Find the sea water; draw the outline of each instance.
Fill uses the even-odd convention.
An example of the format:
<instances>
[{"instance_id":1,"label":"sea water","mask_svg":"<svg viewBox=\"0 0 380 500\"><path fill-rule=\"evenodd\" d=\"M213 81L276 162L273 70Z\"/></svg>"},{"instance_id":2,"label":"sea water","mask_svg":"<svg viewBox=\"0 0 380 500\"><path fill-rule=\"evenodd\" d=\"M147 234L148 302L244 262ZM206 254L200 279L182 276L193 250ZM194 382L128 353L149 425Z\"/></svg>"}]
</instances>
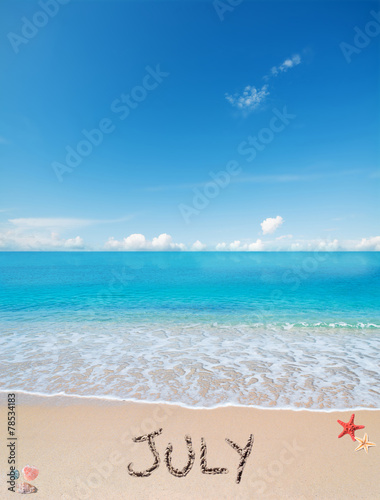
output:
<instances>
[{"instance_id":1,"label":"sea water","mask_svg":"<svg viewBox=\"0 0 380 500\"><path fill-rule=\"evenodd\" d=\"M228 404L283 408L338 409L358 407L380 408L380 255L375 252L278 252L8 252L1 252L0 257L0 390L24 391L48 395L57 394L106 397L126 400L163 401L198 407L210 407Z\"/></svg>"}]
</instances>

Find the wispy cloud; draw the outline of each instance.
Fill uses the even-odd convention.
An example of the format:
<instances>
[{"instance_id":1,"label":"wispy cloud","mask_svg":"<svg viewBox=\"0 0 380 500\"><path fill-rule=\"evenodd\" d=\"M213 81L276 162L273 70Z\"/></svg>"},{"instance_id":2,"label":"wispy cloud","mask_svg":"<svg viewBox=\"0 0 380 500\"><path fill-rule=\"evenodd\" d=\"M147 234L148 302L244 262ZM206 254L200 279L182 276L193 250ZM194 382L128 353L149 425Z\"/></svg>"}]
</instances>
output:
<instances>
[{"instance_id":1,"label":"wispy cloud","mask_svg":"<svg viewBox=\"0 0 380 500\"><path fill-rule=\"evenodd\" d=\"M267 183L288 182L304 180L309 180L309 176L289 175L285 174L283 175L276 175L254 176L250 176L248 177L231 179L230 183ZM143 190L150 192L157 192L173 190L188 189L202 188L208 185L210 181L203 181L205 182L191 183L173 184L153 186L144 187ZM314 180L315 176L313 176L310 180Z\"/></svg>"},{"instance_id":2,"label":"wispy cloud","mask_svg":"<svg viewBox=\"0 0 380 500\"><path fill-rule=\"evenodd\" d=\"M271 68L270 75L266 75L265 79L269 79L270 76L277 76L281 73L286 72L291 68L300 64L301 62L301 58L299 54L295 54L290 58L285 59L283 63L278 66L274 66Z\"/></svg>"},{"instance_id":3,"label":"wispy cloud","mask_svg":"<svg viewBox=\"0 0 380 500\"><path fill-rule=\"evenodd\" d=\"M91 225L93 221L85 219L65 218L16 218L14 219L9 219L9 222L13 225L19 228L42 228L46 229L57 228L62 228L66 229L71 228L76 228L83 227Z\"/></svg>"},{"instance_id":4,"label":"wispy cloud","mask_svg":"<svg viewBox=\"0 0 380 500\"><path fill-rule=\"evenodd\" d=\"M267 175L257 175L231 178L230 183L236 184L241 183L245 184L250 183L256 184L265 183L311 182L316 180L339 177L358 174L362 175L367 171L358 169L356 170L351 170L310 174L296 174L290 173ZM143 188L144 191L157 192L171 190L188 189L201 188L207 186L210 181L203 181L205 182L193 183L187 183L167 185L149 186Z\"/></svg>"},{"instance_id":5,"label":"wispy cloud","mask_svg":"<svg viewBox=\"0 0 380 500\"><path fill-rule=\"evenodd\" d=\"M286 234L288 235L284 235L277 237L276 236L276 240L280 240L279 241L286 239L292 239L293 237L293 235L291 234Z\"/></svg>"},{"instance_id":6,"label":"wispy cloud","mask_svg":"<svg viewBox=\"0 0 380 500\"><path fill-rule=\"evenodd\" d=\"M87 227L92 225L109 224L130 220L133 216L127 216L122 218L105 220L99 219L62 218L21 218L9 219L9 222L14 226L21 228L59 229L70 229L83 227Z\"/></svg>"},{"instance_id":7,"label":"wispy cloud","mask_svg":"<svg viewBox=\"0 0 380 500\"><path fill-rule=\"evenodd\" d=\"M268 89L268 85L262 86L260 90L253 86L247 85L241 93L236 93L232 95L226 93L225 97L228 102L234 106L240 109L249 110L253 110L257 108L265 99L269 94Z\"/></svg>"},{"instance_id":8,"label":"wispy cloud","mask_svg":"<svg viewBox=\"0 0 380 500\"><path fill-rule=\"evenodd\" d=\"M277 174L275 175L262 175L250 176L242 178L234 179L233 182L238 183L285 183L289 182L312 181L327 177L335 174L325 174L327 175L319 174Z\"/></svg>"},{"instance_id":9,"label":"wispy cloud","mask_svg":"<svg viewBox=\"0 0 380 500\"><path fill-rule=\"evenodd\" d=\"M260 104L265 101L266 97L270 95L269 89L269 85L265 84L261 88L251 85L246 85L242 91L233 94L225 93L225 99L233 106L244 111L252 111L258 108ZM269 75L266 75L262 78L267 81L272 77L278 76L281 73L287 72L291 68L300 64L301 62L301 58L299 54L295 54L290 58L285 59L281 65L272 67Z\"/></svg>"}]
</instances>

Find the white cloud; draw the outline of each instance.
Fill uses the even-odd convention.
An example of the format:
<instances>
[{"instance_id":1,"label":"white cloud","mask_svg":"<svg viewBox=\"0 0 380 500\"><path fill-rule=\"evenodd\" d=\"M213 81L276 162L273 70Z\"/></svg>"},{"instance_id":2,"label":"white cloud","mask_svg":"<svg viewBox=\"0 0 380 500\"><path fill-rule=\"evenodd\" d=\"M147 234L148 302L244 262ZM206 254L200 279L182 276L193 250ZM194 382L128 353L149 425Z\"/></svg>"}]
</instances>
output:
<instances>
[{"instance_id":1,"label":"white cloud","mask_svg":"<svg viewBox=\"0 0 380 500\"><path fill-rule=\"evenodd\" d=\"M260 103L262 103L269 94L268 89L268 85L264 85L260 90L255 87L249 85L244 88L243 92L231 95L227 93L225 95L226 100L231 104L236 107L240 109L248 110L252 110L258 107Z\"/></svg>"},{"instance_id":2,"label":"white cloud","mask_svg":"<svg viewBox=\"0 0 380 500\"><path fill-rule=\"evenodd\" d=\"M106 242L105 247L106 249L117 250L145 250L147 245L147 241L144 235L140 234L133 234L125 238L121 241L116 240L112 237Z\"/></svg>"},{"instance_id":3,"label":"white cloud","mask_svg":"<svg viewBox=\"0 0 380 500\"><path fill-rule=\"evenodd\" d=\"M281 216L278 216L274 218L268 218L264 220L261 224L262 231L264 235L267 234L271 234L275 232L279 226L283 224L284 220Z\"/></svg>"},{"instance_id":4,"label":"white cloud","mask_svg":"<svg viewBox=\"0 0 380 500\"><path fill-rule=\"evenodd\" d=\"M218 243L215 248L218 251L222 251L226 250L227 244L223 242L224 243Z\"/></svg>"},{"instance_id":5,"label":"white cloud","mask_svg":"<svg viewBox=\"0 0 380 500\"><path fill-rule=\"evenodd\" d=\"M336 239L335 239L331 241L325 241L323 240L318 243L318 247L317 248L318 250L327 251L335 251L339 249L339 241Z\"/></svg>"},{"instance_id":6,"label":"white cloud","mask_svg":"<svg viewBox=\"0 0 380 500\"><path fill-rule=\"evenodd\" d=\"M251 244L246 243L242 244L239 240L234 240L236 241L229 243L231 244L222 243L218 243L216 246L216 250L219 251L260 251L264 250L264 246L263 242L259 239L257 239L256 242L250 243Z\"/></svg>"},{"instance_id":7,"label":"white cloud","mask_svg":"<svg viewBox=\"0 0 380 500\"><path fill-rule=\"evenodd\" d=\"M239 240L235 240L234 242L230 243L229 248L230 250L234 251L238 251L242 248L241 243Z\"/></svg>"},{"instance_id":8,"label":"white cloud","mask_svg":"<svg viewBox=\"0 0 380 500\"><path fill-rule=\"evenodd\" d=\"M76 228L86 226L88 221L81 219L68 219L62 218L58 219L50 218L18 218L16 219L10 219L5 223L0 224L0 249L13 251L26 251L30 250L35 251L74 250L85 249L83 238L78 235L77 236L63 237L59 233L68 229Z\"/></svg>"},{"instance_id":9,"label":"white cloud","mask_svg":"<svg viewBox=\"0 0 380 500\"><path fill-rule=\"evenodd\" d=\"M281 65L277 66L273 66L271 69L271 75L276 77L279 73L288 71L288 69L289 69L300 64L301 62L301 58L299 54L295 54L292 58L289 58L284 61Z\"/></svg>"},{"instance_id":10,"label":"white cloud","mask_svg":"<svg viewBox=\"0 0 380 500\"><path fill-rule=\"evenodd\" d=\"M206 246L205 244L201 243L201 241L197 240L198 241L194 242L191 248L192 251L201 251L205 250Z\"/></svg>"},{"instance_id":11,"label":"white cloud","mask_svg":"<svg viewBox=\"0 0 380 500\"><path fill-rule=\"evenodd\" d=\"M109 250L130 251L159 251L182 250L186 250L186 246L181 243L173 243L171 235L164 233L152 239L152 241L148 240L143 234L133 234L120 241L113 238L114 237L109 238L104 247Z\"/></svg>"},{"instance_id":12,"label":"white cloud","mask_svg":"<svg viewBox=\"0 0 380 500\"><path fill-rule=\"evenodd\" d=\"M293 237L293 235L291 234L286 234L288 235L284 235L277 237L276 236L276 240L292 239Z\"/></svg>"},{"instance_id":13,"label":"white cloud","mask_svg":"<svg viewBox=\"0 0 380 500\"><path fill-rule=\"evenodd\" d=\"M52 250L67 250L84 249L84 243L82 238L78 236L74 238L65 239L60 237L58 234L53 232L49 234L23 234L16 230L9 230L0 234L0 248L3 250L20 250L24 251L31 250L39 251Z\"/></svg>"},{"instance_id":14,"label":"white cloud","mask_svg":"<svg viewBox=\"0 0 380 500\"><path fill-rule=\"evenodd\" d=\"M259 239L257 239L256 242L252 243L248 245L248 250L251 251L259 251L264 250L264 246L263 242Z\"/></svg>"},{"instance_id":15,"label":"white cloud","mask_svg":"<svg viewBox=\"0 0 380 500\"><path fill-rule=\"evenodd\" d=\"M67 248L82 248L84 247L84 243L82 238L78 236L74 237L76 238L70 238L66 240L65 241L64 246Z\"/></svg>"},{"instance_id":16,"label":"white cloud","mask_svg":"<svg viewBox=\"0 0 380 500\"><path fill-rule=\"evenodd\" d=\"M375 236L377 237L364 238L360 239L362 240L356 244L355 248L359 251L380 251L380 236Z\"/></svg>"},{"instance_id":17,"label":"white cloud","mask_svg":"<svg viewBox=\"0 0 380 500\"><path fill-rule=\"evenodd\" d=\"M345 244L340 244L337 239L331 240L316 239L312 240L301 240L297 242L291 244L288 250L293 251L334 251L347 249L349 248L343 248Z\"/></svg>"},{"instance_id":18,"label":"white cloud","mask_svg":"<svg viewBox=\"0 0 380 500\"><path fill-rule=\"evenodd\" d=\"M184 250L186 249L185 245L181 243L177 244L172 242L172 238L169 234L164 233L152 239L152 246L153 250L163 251L166 250Z\"/></svg>"},{"instance_id":19,"label":"white cloud","mask_svg":"<svg viewBox=\"0 0 380 500\"><path fill-rule=\"evenodd\" d=\"M120 248L118 249L135 250L144 250L147 244L145 236L141 234L132 234L121 242L116 241L112 237L109 241L109 245L114 249L117 249L118 245Z\"/></svg>"}]
</instances>

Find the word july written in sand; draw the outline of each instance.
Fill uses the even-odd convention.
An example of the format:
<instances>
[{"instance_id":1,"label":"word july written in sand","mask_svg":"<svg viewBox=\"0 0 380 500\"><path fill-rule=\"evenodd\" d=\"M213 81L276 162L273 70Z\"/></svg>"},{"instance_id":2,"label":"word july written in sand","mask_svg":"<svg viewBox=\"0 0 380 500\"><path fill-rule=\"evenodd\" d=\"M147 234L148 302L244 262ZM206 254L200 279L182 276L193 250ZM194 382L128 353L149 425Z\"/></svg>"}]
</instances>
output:
<instances>
[{"instance_id":1,"label":"word july written in sand","mask_svg":"<svg viewBox=\"0 0 380 500\"><path fill-rule=\"evenodd\" d=\"M147 442L150 450L153 454L154 462L152 466L143 471L134 471L132 462L128 466L128 472L131 476L138 477L147 477L151 475L153 471L159 467L160 463L160 457L155 445L155 437L160 435L163 431L161 427L159 430L139 437L132 438L134 442L138 443ZM172 464L172 460L171 456L173 451L173 447L170 442L166 448L164 461L169 472L176 477L184 477L189 473L193 466L195 458L191 437L186 434L185 439L188 452L188 459L186 465L181 469L176 469ZM242 448L228 438L224 440L239 454L240 459L237 471L236 484L240 483L243 471L253 446L254 438L252 434L248 438L246 446ZM209 468L207 462L207 447L204 438L201 438L200 464L202 474L228 474L228 469L221 467Z\"/></svg>"}]
</instances>

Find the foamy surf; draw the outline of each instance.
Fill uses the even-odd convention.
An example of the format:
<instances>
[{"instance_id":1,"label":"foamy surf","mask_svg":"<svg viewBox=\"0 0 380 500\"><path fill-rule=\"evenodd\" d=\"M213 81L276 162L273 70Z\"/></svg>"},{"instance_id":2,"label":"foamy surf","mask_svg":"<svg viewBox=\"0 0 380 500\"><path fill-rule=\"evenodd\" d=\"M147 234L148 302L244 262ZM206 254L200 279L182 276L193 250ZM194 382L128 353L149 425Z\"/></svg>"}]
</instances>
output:
<instances>
[{"instance_id":1,"label":"foamy surf","mask_svg":"<svg viewBox=\"0 0 380 500\"><path fill-rule=\"evenodd\" d=\"M12 327L2 334L0 342L0 362L2 366L1 390L9 389L49 395L58 394L150 402L165 402L192 407L205 408L228 405L319 410L354 408L378 408L380 404L380 376L378 372L380 345L379 331L373 328L345 328L341 325L337 328L316 326L283 328L240 325L186 325L152 324L134 325L108 322L104 325L72 324L61 325L45 323Z\"/></svg>"}]
</instances>

